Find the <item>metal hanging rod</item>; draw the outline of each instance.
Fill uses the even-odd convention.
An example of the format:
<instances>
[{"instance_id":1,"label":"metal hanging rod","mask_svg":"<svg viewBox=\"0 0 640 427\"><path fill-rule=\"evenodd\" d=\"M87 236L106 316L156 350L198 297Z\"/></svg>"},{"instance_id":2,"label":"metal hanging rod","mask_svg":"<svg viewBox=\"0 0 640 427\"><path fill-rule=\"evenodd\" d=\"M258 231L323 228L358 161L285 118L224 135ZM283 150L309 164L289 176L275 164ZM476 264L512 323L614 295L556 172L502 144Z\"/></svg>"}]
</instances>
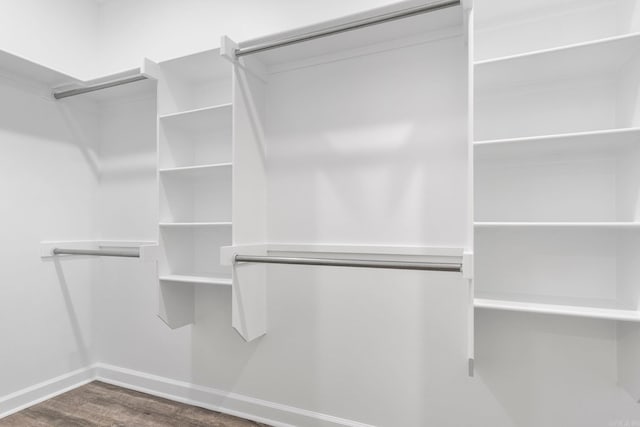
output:
<instances>
[{"instance_id":1,"label":"metal hanging rod","mask_svg":"<svg viewBox=\"0 0 640 427\"><path fill-rule=\"evenodd\" d=\"M234 255L234 263L259 263L282 264L345 267L372 268L407 270L440 271L451 272L462 272L462 263L456 263L415 262L371 260L347 259L311 258L289 257L267 256L239 255Z\"/></svg>"},{"instance_id":2,"label":"metal hanging rod","mask_svg":"<svg viewBox=\"0 0 640 427\"><path fill-rule=\"evenodd\" d=\"M142 74L137 74L137 75L126 77L119 79L97 84L80 88L72 89L53 93L54 99L60 99L96 91L109 88L127 84L132 83L139 81L148 79L148 77Z\"/></svg>"},{"instance_id":3,"label":"metal hanging rod","mask_svg":"<svg viewBox=\"0 0 640 427\"><path fill-rule=\"evenodd\" d=\"M95 256L118 257L123 257L140 258L140 248L120 249L99 249L95 250L89 249L72 249L54 248L52 252L54 256L55 255L88 255Z\"/></svg>"},{"instance_id":4,"label":"metal hanging rod","mask_svg":"<svg viewBox=\"0 0 640 427\"><path fill-rule=\"evenodd\" d=\"M239 57L282 47L312 40L380 24L404 18L435 11L446 8L460 5L461 0L441 0L424 5L354 21L320 30L287 38L277 41L263 43L258 45L239 48L235 50L235 56Z\"/></svg>"}]
</instances>

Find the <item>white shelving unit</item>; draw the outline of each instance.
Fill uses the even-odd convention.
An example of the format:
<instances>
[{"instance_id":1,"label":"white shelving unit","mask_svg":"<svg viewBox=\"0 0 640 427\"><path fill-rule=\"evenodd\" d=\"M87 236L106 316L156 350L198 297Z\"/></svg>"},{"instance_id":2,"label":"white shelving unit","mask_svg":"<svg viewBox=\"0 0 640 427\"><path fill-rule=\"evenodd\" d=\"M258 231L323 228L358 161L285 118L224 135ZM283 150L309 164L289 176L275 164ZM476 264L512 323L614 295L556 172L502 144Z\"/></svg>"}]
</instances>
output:
<instances>
[{"instance_id":1,"label":"white shelving unit","mask_svg":"<svg viewBox=\"0 0 640 427\"><path fill-rule=\"evenodd\" d=\"M341 20L239 43L223 38L223 53L234 63L233 246L225 251L229 262L234 254L359 259L427 260L440 257L444 248L457 254L452 259L469 259L471 219L469 212L467 111L468 105L468 54L464 7L456 6L435 11L239 57L236 50L310 33L317 29L341 25ZM267 333L267 285L270 301L287 301L286 290L300 289L301 283L312 285L315 299L329 298L336 281L344 284L341 298L351 302L360 299L352 285L364 282L369 274L387 278L388 270L341 268L340 279L331 279L336 268L238 263L233 270L233 326L248 341ZM473 306L468 276L455 273L393 271L393 281L408 286L418 300L426 291L432 301L444 301L449 310L439 311L425 303L425 315L441 316L436 322L448 328L447 339L427 338L432 346L467 355ZM421 286L436 279L447 288ZM347 22L359 21L365 16L350 16ZM471 262L467 262L465 272L471 270Z\"/></svg>"},{"instance_id":2,"label":"white shelving unit","mask_svg":"<svg viewBox=\"0 0 640 427\"><path fill-rule=\"evenodd\" d=\"M209 164L193 166L177 167L160 169L158 173L165 174L179 174L193 176L199 176L205 174L209 174L216 171L220 168L224 168L231 167L232 163L226 162L228 163Z\"/></svg>"},{"instance_id":3,"label":"white shelving unit","mask_svg":"<svg viewBox=\"0 0 640 427\"><path fill-rule=\"evenodd\" d=\"M220 264L220 248L231 243L232 224L231 220L232 138L231 65L221 58L216 49L156 64L147 61L147 72L158 79L158 177L160 193L159 252L158 266L159 292L159 315L172 329L193 323L195 315L195 286L229 286L231 282L231 268Z\"/></svg>"},{"instance_id":4,"label":"white shelving unit","mask_svg":"<svg viewBox=\"0 0 640 427\"><path fill-rule=\"evenodd\" d=\"M639 353L640 345L631 341L640 318L640 155L640 103L637 98L640 86L640 28L634 14L634 2L623 0L590 0L579 6L574 2L539 0L532 2L486 0L475 7L474 199L475 307L482 310L532 313L615 321L622 332L618 334L619 380L636 398L640 397L640 380L628 373L636 371L629 355Z\"/></svg>"},{"instance_id":5,"label":"white shelving unit","mask_svg":"<svg viewBox=\"0 0 640 427\"><path fill-rule=\"evenodd\" d=\"M612 73L622 69L627 62L640 53L640 33L634 33L615 37L519 54L515 55L489 59L475 62L477 90L481 91L501 87L516 86L541 81L549 81L573 78L577 76L585 76Z\"/></svg>"},{"instance_id":6,"label":"white shelving unit","mask_svg":"<svg viewBox=\"0 0 640 427\"><path fill-rule=\"evenodd\" d=\"M478 229L495 228L558 228L607 229L627 229L631 230L636 229L640 229L640 222L477 222L473 225Z\"/></svg>"},{"instance_id":7,"label":"white shelving unit","mask_svg":"<svg viewBox=\"0 0 640 427\"><path fill-rule=\"evenodd\" d=\"M591 318L609 320L635 322L640 322L640 312L637 310L629 310L613 308L600 307L592 305L583 306L576 302L572 304L559 304L557 299L546 303L535 300L528 300L522 296L519 300L511 299L489 294L478 294L475 299L475 307L482 309L501 310L532 313Z\"/></svg>"}]
</instances>

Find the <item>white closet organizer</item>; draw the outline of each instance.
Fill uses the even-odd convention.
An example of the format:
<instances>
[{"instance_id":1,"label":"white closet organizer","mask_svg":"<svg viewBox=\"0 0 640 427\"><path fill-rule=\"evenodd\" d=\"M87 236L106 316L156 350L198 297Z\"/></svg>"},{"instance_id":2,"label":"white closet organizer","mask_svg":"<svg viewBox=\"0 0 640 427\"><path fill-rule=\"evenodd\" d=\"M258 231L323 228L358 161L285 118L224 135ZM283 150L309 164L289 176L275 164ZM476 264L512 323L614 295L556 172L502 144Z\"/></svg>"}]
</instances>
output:
<instances>
[{"instance_id":1,"label":"white closet organizer","mask_svg":"<svg viewBox=\"0 0 640 427\"><path fill-rule=\"evenodd\" d=\"M158 79L158 178L160 194L159 253L158 265L160 305L159 316L172 328L183 326L194 322L194 285L231 285L231 269L220 264L220 247L231 244L232 122L231 65L221 58L217 49L158 63L146 61L144 70Z\"/></svg>"},{"instance_id":2,"label":"white closet organizer","mask_svg":"<svg viewBox=\"0 0 640 427\"><path fill-rule=\"evenodd\" d=\"M222 53L234 66L233 191L233 245L223 250L223 261L233 266L233 326L248 341L267 332L267 295L269 288L320 283L330 289L336 280L329 279L336 265L406 268L421 266L427 269L441 264L458 273L395 271L389 286L411 286L417 282L434 293L433 300L444 301L451 311L439 320L450 329L453 339L446 344L465 361L472 356L471 334L470 261L467 113L468 103L467 80L468 47L463 26L463 9L458 2L435 2L430 11L401 12L402 18L379 20L390 16L380 9L375 16L351 16L342 20L238 44L223 37ZM352 283L366 281L367 274L387 274L342 267L340 274ZM356 30L340 32L357 21ZM464 277L459 272L465 252ZM301 265L265 265L264 262ZM445 288L433 285L436 278Z\"/></svg>"},{"instance_id":3,"label":"white closet organizer","mask_svg":"<svg viewBox=\"0 0 640 427\"><path fill-rule=\"evenodd\" d=\"M155 91L155 80L137 68L87 81L80 80L68 75L5 52L0 52L0 62L2 66L2 75L34 94L58 103L57 107L73 121L76 115L81 117L88 111L96 115L113 105L150 95ZM156 250L157 242L151 241L96 238L83 240L44 240L40 242L40 257L47 261L65 259L72 257L91 257L130 258L147 262L155 262L157 257ZM100 177L115 171L110 171L106 163L95 166ZM90 136L85 135L88 139L82 143L89 144Z\"/></svg>"},{"instance_id":4,"label":"white closet organizer","mask_svg":"<svg viewBox=\"0 0 640 427\"><path fill-rule=\"evenodd\" d=\"M638 326L631 322L640 322L640 109L640 37L635 0L602 0L582 2L556 1L517 2L486 0L475 7L475 60L474 64L475 130L475 304L477 308L593 318L618 321L618 365L620 381L636 398L640 397L640 384L635 361L640 355Z\"/></svg>"}]
</instances>

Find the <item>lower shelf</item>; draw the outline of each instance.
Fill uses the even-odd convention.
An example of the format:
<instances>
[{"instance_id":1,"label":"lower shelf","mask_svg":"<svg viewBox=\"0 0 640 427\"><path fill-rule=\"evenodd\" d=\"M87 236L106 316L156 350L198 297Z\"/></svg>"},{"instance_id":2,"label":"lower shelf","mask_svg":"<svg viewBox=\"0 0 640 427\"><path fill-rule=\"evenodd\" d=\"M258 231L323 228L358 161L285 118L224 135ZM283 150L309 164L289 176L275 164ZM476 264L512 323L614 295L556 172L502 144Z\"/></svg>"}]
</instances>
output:
<instances>
[{"instance_id":1,"label":"lower shelf","mask_svg":"<svg viewBox=\"0 0 640 427\"><path fill-rule=\"evenodd\" d=\"M582 305L558 304L537 301L513 300L491 297L485 295L474 298L474 307L481 309L487 309L508 311L570 316L633 322L640 322L640 311L623 309Z\"/></svg>"},{"instance_id":2,"label":"lower shelf","mask_svg":"<svg viewBox=\"0 0 640 427\"><path fill-rule=\"evenodd\" d=\"M218 222L162 222L158 224L162 228L170 228L168 227L177 228L194 228L217 227L225 227L233 225L231 222L223 221Z\"/></svg>"},{"instance_id":3,"label":"lower shelf","mask_svg":"<svg viewBox=\"0 0 640 427\"><path fill-rule=\"evenodd\" d=\"M193 275L178 275L174 274L172 275L164 275L159 277L159 280L169 282L175 282L195 284L216 285L232 286L232 279L224 277L197 276Z\"/></svg>"}]
</instances>

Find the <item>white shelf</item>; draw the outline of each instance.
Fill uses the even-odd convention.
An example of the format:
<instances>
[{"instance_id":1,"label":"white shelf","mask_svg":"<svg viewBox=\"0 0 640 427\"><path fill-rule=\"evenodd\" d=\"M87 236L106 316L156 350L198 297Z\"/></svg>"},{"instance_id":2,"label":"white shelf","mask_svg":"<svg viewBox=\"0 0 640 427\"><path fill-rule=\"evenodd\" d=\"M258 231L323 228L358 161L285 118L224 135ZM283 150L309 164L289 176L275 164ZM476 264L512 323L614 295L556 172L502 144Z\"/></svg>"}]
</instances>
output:
<instances>
[{"instance_id":1,"label":"white shelf","mask_svg":"<svg viewBox=\"0 0 640 427\"><path fill-rule=\"evenodd\" d=\"M640 137L640 128L623 128L621 129L610 129L591 131L567 133L546 135L512 138L484 140L475 141L474 145L479 148L498 145L516 145L520 146L528 144L540 144L547 143L555 145L572 142L585 145L596 144L604 140L607 145L637 141Z\"/></svg>"},{"instance_id":2,"label":"white shelf","mask_svg":"<svg viewBox=\"0 0 640 427\"><path fill-rule=\"evenodd\" d=\"M166 114L158 116L160 121L163 126L170 126L190 132L205 132L224 127L231 127L232 121L232 103L223 104Z\"/></svg>"},{"instance_id":3,"label":"white shelf","mask_svg":"<svg viewBox=\"0 0 640 427\"><path fill-rule=\"evenodd\" d=\"M159 316L173 329L195 322L195 285L214 286L230 286L232 272L229 267L220 265L220 247L229 245L232 240L231 205L233 117L232 92L232 64L220 56L218 48L161 62L152 67L158 77L158 152L159 196L160 200L158 276L161 295Z\"/></svg>"},{"instance_id":4,"label":"white shelf","mask_svg":"<svg viewBox=\"0 0 640 427\"><path fill-rule=\"evenodd\" d=\"M168 168L159 169L159 173L164 174L175 174L197 176L214 172L221 169L226 168L232 167L232 163L227 162L225 163L209 164L201 165L180 167Z\"/></svg>"},{"instance_id":5,"label":"white shelf","mask_svg":"<svg viewBox=\"0 0 640 427\"><path fill-rule=\"evenodd\" d=\"M196 228L219 227L227 227L232 225L232 222L220 221L222 222L170 222L172 223L167 222L159 223L159 227L170 228Z\"/></svg>"},{"instance_id":6,"label":"white shelf","mask_svg":"<svg viewBox=\"0 0 640 427\"><path fill-rule=\"evenodd\" d=\"M618 71L623 66L635 55L640 54L640 34L633 34L608 38L590 42L574 44L557 48L540 50L531 52L479 61L475 62L475 79L476 85L480 90L499 87L520 85L538 81L561 80L577 76L600 74Z\"/></svg>"},{"instance_id":7,"label":"white shelf","mask_svg":"<svg viewBox=\"0 0 640 427\"><path fill-rule=\"evenodd\" d=\"M475 222L474 225L477 228L550 228L592 228L615 229L640 229L640 222Z\"/></svg>"},{"instance_id":8,"label":"white shelf","mask_svg":"<svg viewBox=\"0 0 640 427\"><path fill-rule=\"evenodd\" d=\"M182 170L182 173L160 173L160 223L180 223L225 222L231 219L232 197L231 193L232 171L231 167L215 167L211 168L197 168Z\"/></svg>"},{"instance_id":9,"label":"white shelf","mask_svg":"<svg viewBox=\"0 0 640 427\"><path fill-rule=\"evenodd\" d=\"M232 286L232 278L218 277L203 276L191 275L184 275L172 274L170 275L163 275L158 278L162 281L198 284L213 285L217 285Z\"/></svg>"},{"instance_id":10,"label":"white shelf","mask_svg":"<svg viewBox=\"0 0 640 427\"><path fill-rule=\"evenodd\" d=\"M487 298L474 298L474 304L475 308L508 311L568 316L623 321L640 322L640 311L611 308L595 307L575 305L565 305L522 301Z\"/></svg>"},{"instance_id":11,"label":"white shelf","mask_svg":"<svg viewBox=\"0 0 640 427\"><path fill-rule=\"evenodd\" d=\"M640 128L625 128L623 129L614 129L527 137L487 140L478 141L474 142L476 160L486 161L491 160L522 159L530 159L534 157L552 157L556 159L561 155L568 155L575 159L577 155L610 154L617 154L634 147L640 147Z\"/></svg>"}]
</instances>

